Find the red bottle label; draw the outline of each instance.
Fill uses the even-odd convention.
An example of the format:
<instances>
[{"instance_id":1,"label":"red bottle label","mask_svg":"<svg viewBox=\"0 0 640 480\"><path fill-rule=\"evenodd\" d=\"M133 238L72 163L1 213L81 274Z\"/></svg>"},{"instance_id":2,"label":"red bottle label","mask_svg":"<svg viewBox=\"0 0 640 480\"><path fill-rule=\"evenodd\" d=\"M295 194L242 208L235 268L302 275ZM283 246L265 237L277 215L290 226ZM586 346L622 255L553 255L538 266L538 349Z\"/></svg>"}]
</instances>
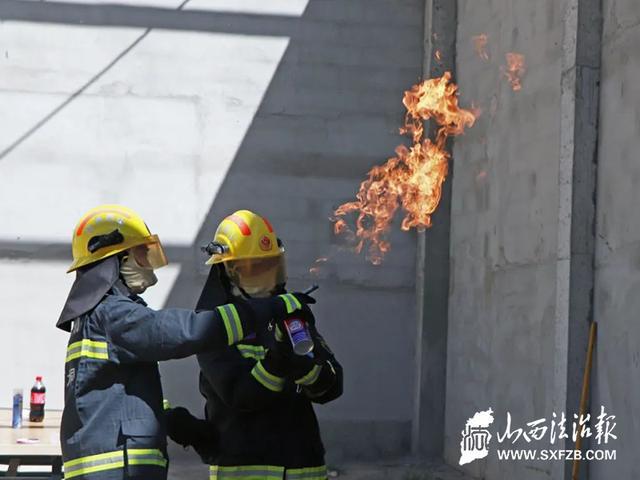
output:
<instances>
[{"instance_id":1,"label":"red bottle label","mask_svg":"<svg viewBox=\"0 0 640 480\"><path fill-rule=\"evenodd\" d=\"M44 405L45 403L45 393L37 392L32 392L31 394L31 398L30 403L38 405Z\"/></svg>"}]
</instances>

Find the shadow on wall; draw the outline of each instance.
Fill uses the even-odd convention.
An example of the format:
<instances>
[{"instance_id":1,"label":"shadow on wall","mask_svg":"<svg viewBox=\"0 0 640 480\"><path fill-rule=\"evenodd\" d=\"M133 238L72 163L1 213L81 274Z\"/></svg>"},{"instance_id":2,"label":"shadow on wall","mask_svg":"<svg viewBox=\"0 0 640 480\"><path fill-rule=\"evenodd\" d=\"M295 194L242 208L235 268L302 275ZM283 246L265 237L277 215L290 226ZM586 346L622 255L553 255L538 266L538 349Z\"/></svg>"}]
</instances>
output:
<instances>
[{"instance_id":1,"label":"shadow on wall","mask_svg":"<svg viewBox=\"0 0 640 480\"><path fill-rule=\"evenodd\" d=\"M336 253L331 223L326 219L337 205L353 197L361 180L372 165L386 160L400 140L396 130L404 114L400 95L421 75L422 49L422 2L311 0L301 18L294 23L288 46L242 144L197 237L192 263L185 262L166 304L177 306L194 306L206 272L197 246L209 242L220 219L239 208L255 209L269 218L286 245L290 288L301 289L313 282L319 282L317 313L320 327L345 367L346 384L344 398L318 410L330 459L379 457L408 453L413 382L415 245L414 234L393 235L394 249L382 267L373 267L352 254ZM166 391L171 395L181 396L196 409L201 403L183 397L196 375L192 360L163 364ZM314 260L330 251L335 253L317 279L310 277L308 270Z\"/></svg>"},{"instance_id":2,"label":"shadow on wall","mask_svg":"<svg viewBox=\"0 0 640 480\"><path fill-rule=\"evenodd\" d=\"M291 39L232 165L212 205L190 251L180 251L181 271L165 305L193 308L207 273L199 246L210 240L219 221L234 210L249 207L268 217L286 244L290 286L295 290L319 282L317 313L320 328L345 367L345 396L319 411L330 460L345 458L375 458L408 453L413 385L415 257L415 235L394 233L391 237L393 249L381 267L370 266L362 257L339 251L328 217L336 206L352 198L369 167L387 159L401 139L396 131L403 118L402 93L420 78L423 52L423 2L419 0L310 0L301 17L219 13L126 6L5 0L0 7L0 18L54 23L172 29L245 35L282 35ZM162 364L165 395L174 405L183 404L200 414L203 405L197 389L197 364L191 359ZM316 278L311 277L308 270L315 259L329 253L333 256ZM229 98L229 102L242 102L242 98Z\"/></svg>"}]
</instances>

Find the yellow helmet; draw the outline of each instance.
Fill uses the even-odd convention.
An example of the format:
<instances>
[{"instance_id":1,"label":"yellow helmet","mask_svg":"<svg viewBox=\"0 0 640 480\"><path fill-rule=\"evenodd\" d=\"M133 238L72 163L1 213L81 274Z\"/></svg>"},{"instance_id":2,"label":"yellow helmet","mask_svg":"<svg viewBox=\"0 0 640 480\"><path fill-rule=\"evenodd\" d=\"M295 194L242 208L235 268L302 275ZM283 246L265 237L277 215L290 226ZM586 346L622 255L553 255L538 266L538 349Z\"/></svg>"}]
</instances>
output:
<instances>
[{"instance_id":1,"label":"yellow helmet","mask_svg":"<svg viewBox=\"0 0 640 480\"><path fill-rule=\"evenodd\" d=\"M206 264L210 265L235 260L264 258L282 255L284 252L272 227L267 219L248 210L239 210L225 218L219 225L215 233L213 241L203 249L211 255Z\"/></svg>"},{"instance_id":2,"label":"yellow helmet","mask_svg":"<svg viewBox=\"0 0 640 480\"><path fill-rule=\"evenodd\" d=\"M71 272L81 267L94 263L134 247L144 247L136 250L136 259L141 264L154 268L160 268L168 263L163 248L157 235L152 235L142 218L132 210L124 206L108 204L97 207L89 211L83 216L74 229L72 240L72 248L73 262L66 273Z\"/></svg>"},{"instance_id":3,"label":"yellow helmet","mask_svg":"<svg viewBox=\"0 0 640 480\"><path fill-rule=\"evenodd\" d=\"M284 261L284 249L267 219L247 210L239 210L224 219L217 228L213 241L203 248L211 256L205 264L209 265L223 263L231 281L246 293L252 295L265 295L272 291L277 285L284 284L286 280L286 271Z\"/></svg>"}]
</instances>

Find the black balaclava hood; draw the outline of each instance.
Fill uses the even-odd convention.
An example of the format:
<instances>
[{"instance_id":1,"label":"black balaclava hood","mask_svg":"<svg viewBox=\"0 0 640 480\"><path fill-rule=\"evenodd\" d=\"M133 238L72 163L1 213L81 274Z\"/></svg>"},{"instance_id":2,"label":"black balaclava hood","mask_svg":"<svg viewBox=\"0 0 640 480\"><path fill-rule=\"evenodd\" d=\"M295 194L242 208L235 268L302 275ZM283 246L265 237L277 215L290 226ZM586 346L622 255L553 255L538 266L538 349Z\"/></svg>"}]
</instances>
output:
<instances>
[{"instance_id":1,"label":"black balaclava hood","mask_svg":"<svg viewBox=\"0 0 640 480\"><path fill-rule=\"evenodd\" d=\"M56 325L60 329L67 331L71 330L71 321L94 308L119 279L120 261L119 256L115 255L93 264L91 264L76 271L76 277Z\"/></svg>"},{"instance_id":2,"label":"black balaclava hood","mask_svg":"<svg viewBox=\"0 0 640 480\"><path fill-rule=\"evenodd\" d=\"M218 263L211 266L208 276L196 306L196 311L209 310L213 310L218 306L228 303L231 297L230 290L230 284L225 271L224 267L222 263Z\"/></svg>"}]
</instances>

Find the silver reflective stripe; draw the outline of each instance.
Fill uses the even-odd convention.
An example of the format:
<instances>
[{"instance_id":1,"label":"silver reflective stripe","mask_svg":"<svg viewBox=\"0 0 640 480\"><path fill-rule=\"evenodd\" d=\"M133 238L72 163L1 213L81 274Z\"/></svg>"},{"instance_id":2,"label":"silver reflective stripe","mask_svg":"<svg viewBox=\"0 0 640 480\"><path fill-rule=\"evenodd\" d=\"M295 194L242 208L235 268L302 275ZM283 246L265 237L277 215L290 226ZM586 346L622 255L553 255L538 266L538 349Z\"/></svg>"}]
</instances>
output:
<instances>
[{"instance_id":1,"label":"silver reflective stripe","mask_svg":"<svg viewBox=\"0 0 640 480\"><path fill-rule=\"evenodd\" d=\"M292 294L282 294L278 296L284 301L288 315L293 312L297 309L301 309L302 307L298 299Z\"/></svg>"},{"instance_id":2,"label":"silver reflective stripe","mask_svg":"<svg viewBox=\"0 0 640 480\"><path fill-rule=\"evenodd\" d=\"M270 390L275 392L279 392L283 390L285 379L281 377L278 377L268 372L264 367L260 361L258 361L252 370L251 373L254 378L266 388Z\"/></svg>"},{"instance_id":3,"label":"silver reflective stripe","mask_svg":"<svg viewBox=\"0 0 640 480\"><path fill-rule=\"evenodd\" d=\"M127 449L127 463L130 465L154 465L164 467L167 465L167 461L161 451L157 449Z\"/></svg>"},{"instance_id":4,"label":"silver reflective stripe","mask_svg":"<svg viewBox=\"0 0 640 480\"><path fill-rule=\"evenodd\" d=\"M240 341L244 336L241 322L237 310L233 304L225 304L217 308L222 317L228 337L228 344L231 345Z\"/></svg>"},{"instance_id":5,"label":"silver reflective stripe","mask_svg":"<svg viewBox=\"0 0 640 480\"><path fill-rule=\"evenodd\" d=\"M236 347L240 353L244 358L249 358L253 359L260 360L264 359L267 351L264 347L255 345L249 345L237 344Z\"/></svg>"},{"instance_id":6,"label":"silver reflective stripe","mask_svg":"<svg viewBox=\"0 0 640 480\"><path fill-rule=\"evenodd\" d=\"M284 473L284 467L264 465L232 466L214 466L216 465L210 467L210 480L240 479L245 480L282 480Z\"/></svg>"},{"instance_id":7,"label":"silver reflective stripe","mask_svg":"<svg viewBox=\"0 0 640 480\"><path fill-rule=\"evenodd\" d=\"M83 475L114 469L120 469L124 467L124 455L122 451L116 451L88 456L74 459L64 462L64 478L68 479Z\"/></svg>"},{"instance_id":8,"label":"silver reflective stripe","mask_svg":"<svg viewBox=\"0 0 640 480\"><path fill-rule=\"evenodd\" d=\"M311 467L295 469L288 469L285 474L285 480L327 480L327 470L326 466L320 466L318 467Z\"/></svg>"},{"instance_id":9,"label":"silver reflective stripe","mask_svg":"<svg viewBox=\"0 0 640 480\"><path fill-rule=\"evenodd\" d=\"M299 385L307 386L311 385L316 382L319 377L322 367L319 365L314 365L314 367L304 376L296 380L295 379L295 383Z\"/></svg>"},{"instance_id":10,"label":"silver reflective stripe","mask_svg":"<svg viewBox=\"0 0 640 480\"><path fill-rule=\"evenodd\" d=\"M66 362L68 362L76 359L82 357L105 360L109 360L108 349L108 344L103 341L96 341L88 339L82 339L82 340L68 344L67 351Z\"/></svg>"}]
</instances>

